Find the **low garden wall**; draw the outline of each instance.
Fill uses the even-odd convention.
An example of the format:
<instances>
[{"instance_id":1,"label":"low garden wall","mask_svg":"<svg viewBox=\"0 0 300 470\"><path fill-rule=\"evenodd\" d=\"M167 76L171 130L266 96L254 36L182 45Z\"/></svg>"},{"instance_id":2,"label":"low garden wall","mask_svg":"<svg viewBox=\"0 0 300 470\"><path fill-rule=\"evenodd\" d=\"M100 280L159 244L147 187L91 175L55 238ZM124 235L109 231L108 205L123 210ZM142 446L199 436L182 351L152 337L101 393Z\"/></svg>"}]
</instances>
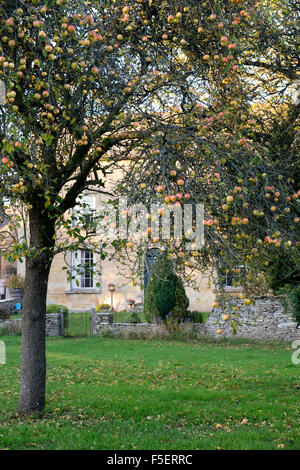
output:
<instances>
[{"instance_id":1,"label":"low garden wall","mask_svg":"<svg viewBox=\"0 0 300 470\"><path fill-rule=\"evenodd\" d=\"M205 324L197 324L187 325L196 336L205 335L212 338L233 337L240 337L258 339L272 339L292 342L296 340L300 340L300 328L294 320L291 312L285 310L279 297L258 297L254 299L254 304L245 306L242 299L233 298L229 298L225 305L225 309L214 308L210 314ZM162 336L167 333L165 325L142 323L143 324L120 323L113 323L112 315L108 313L104 313L98 314L93 311L91 317L91 335L98 335L104 331L108 331L115 335L120 334L129 336L133 334L144 336ZM236 327L236 335L232 326L232 320L234 320ZM229 314L229 319L225 320L222 318L224 314ZM238 307L236 312L233 311L233 306ZM221 329L221 335L217 332Z\"/></svg>"},{"instance_id":2,"label":"low garden wall","mask_svg":"<svg viewBox=\"0 0 300 470\"><path fill-rule=\"evenodd\" d=\"M111 313L95 313L94 309L92 309L91 314L91 334L94 335L101 331L101 327L104 326L113 324L113 314Z\"/></svg>"},{"instance_id":3,"label":"low garden wall","mask_svg":"<svg viewBox=\"0 0 300 470\"><path fill-rule=\"evenodd\" d=\"M20 334L21 332L21 319L6 319L4 320L0 319L0 329L4 329L8 331L9 334Z\"/></svg>"},{"instance_id":4,"label":"low garden wall","mask_svg":"<svg viewBox=\"0 0 300 470\"><path fill-rule=\"evenodd\" d=\"M46 314L46 335L51 336L64 336L64 315L62 314Z\"/></svg>"},{"instance_id":5,"label":"low garden wall","mask_svg":"<svg viewBox=\"0 0 300 470\"><path fill-rule=\"evenodd\" d=\"M225 304L224 309L214 308L208 318L205 324L196 323L184 325L181 329L183 333L191 333L195 336L205 335L212 338L223 337L235 337L232 325L232 319L236 323L236 336L239 337L261 339L273 339L291 342L296 340L300 340L300 328L294 320L292 316L291 312L285 310L279 298L260 297L254 299L255 303L247 306L243 305L243 300L235 298L230 298ZM154 336L164 336L169 335L165 325L144 323L137 324L131 323L114 323L112 313L96 313L92 308L91 315L91 335L98 335L107 331L111 334L116 335L149 337ZM64 314L46 314L46 335L53 336L64 336ZM21 319L11 319L7 320L0 320L0 329L7 328L12 333L19 333L21 330ZM229 314L229 320L223 320L223 314ZM233 306L238 307L237 313L233 311ZM217 332L221 329L221 335Z\"/></svg>"},{"instance_id":6,"label":"low garden wall","mask_svg":"<svg viewBox=\"0 0 300 470\"><path fill-rule=\"evenodd\" d=\"M169 334L167 329L165 325L163 324L141 323L137 324L131 323L94 323L94 327L92 330L92 335L98 335L104 332L109 331L111 334L116 335L128 336L128 337L136 335L142 337L149 337L154 336L163 337ZM205 334L205 325L201 324L191 324L185 329L190 328L194 334L199 335ZM185 327L184 326L182 330L184 333Z\"/></svg>"},{"instance_id":7,"label":"low garden wall","mask_svg":"<svg viewBox=\"0 0 300 470\"><path fill-rule=\"evenodd\" d=\"M46 314L46 335L51 336L64 336L64 318L63 314ZM9 334L19 334L21 331L21 319L15 319L1 320L0 318L0 329L8 329Z\"/></svg>"},{"instance_id":8,"label":"low garden wall","mask_svg":"<svg viewBox=\"0 0 300 470\"><path fill-rule=\"evenodd\" d=\"M91 316L91 335L98 335L104 332L110 331L109 332L114 335L118 335L120 334L126 336L135 335L143 337L160 336L164 336L168 334L168 330L164 324L141 323L113 323L113 315L110 313L96 313L92 309ZM193 324L188 327L193 329L193 333L200 334L205 334L205 324Z\"/></svg>"},{"instance_id":9,"label":"low garden wall","mask_svg":"<svg viewBox=\"0 0 300 470\"><path fill-rule=\"evenodd\" d=\"M294 320L291 312L285 310L279 297L272 298L268 297L258 297L253 300L256 303L245 306L242 299L232 298L226 302L224 309L217 308L213 309L205 325L207 336L216 337L220 336L216 331L220 328L222 332L221 336L230 337L234 335L231 320L234 320L237 327L236 336L260 339L272 339L288 341L300 340L300 328L297 328L297 324ZM230 317L227 321L222 318L224 314L229 314ZM238 307L237 316L233 310L232 306Z\"/></svg>"}]
</instances>

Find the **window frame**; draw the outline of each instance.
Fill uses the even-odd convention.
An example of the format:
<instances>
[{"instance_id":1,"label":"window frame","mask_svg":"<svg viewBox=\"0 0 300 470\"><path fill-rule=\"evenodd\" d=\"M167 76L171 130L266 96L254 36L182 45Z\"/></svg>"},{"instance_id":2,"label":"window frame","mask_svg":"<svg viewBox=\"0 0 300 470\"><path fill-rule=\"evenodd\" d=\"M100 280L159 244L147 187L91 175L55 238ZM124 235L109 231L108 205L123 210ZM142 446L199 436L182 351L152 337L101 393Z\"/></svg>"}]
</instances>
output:
<instances>
[{"instance_id":1,"label":"window frame","mask_svg":"<svg viewBox=\"0 0 300 470\"><path fill-rule=\"evenodd\" d=\"M239 286L235 286L233 285L235 281L234 278L234 273L228 273L224 272L224 274L221 273L222 267L222 265L220 261L219 263L219 270L220 268L219 275L219 285L222 289L229 290L239 290L243 287ZM246 266L244 265L238 265L234 266L234 270L238 268L242 270L246 273ZM225 279L220 279L220 275L224 278ZM228 282L228 278L232 279Z\"/></svg>"},{"instance_id":2,"label":"window frame","mask_svg":"<svg viewBox=\"0 0 300 470\"><path fill-rule=\"evenodd\" d=\"M94 261L94 254L92 250L84 249L79 249L76 251L71 253L71 262L72 274L72 278L70 283L71 291L85 291L92 290L94 291L98 288L94 286L95 282ZM82 268L83 272L80 273L76 270L79 269ZM90 256L86 257L87 252ZM80 252L80 258L77 256ZM75 282L78 281L79 285ZM86 274L89 270L88 275ZM87 262L88 266L86 267Z\"/></svg>"}]
</instances>

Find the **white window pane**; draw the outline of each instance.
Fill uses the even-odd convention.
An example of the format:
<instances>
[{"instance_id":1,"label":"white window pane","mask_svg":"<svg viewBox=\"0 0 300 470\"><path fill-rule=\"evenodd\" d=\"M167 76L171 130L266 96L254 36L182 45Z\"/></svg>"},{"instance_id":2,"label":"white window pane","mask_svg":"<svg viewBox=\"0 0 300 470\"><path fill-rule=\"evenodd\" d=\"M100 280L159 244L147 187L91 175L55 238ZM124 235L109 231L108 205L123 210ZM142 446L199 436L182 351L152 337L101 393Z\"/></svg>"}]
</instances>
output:
<instances>
[{"instance_id":1,"label":"white window pane","mask_svg":"<svg viewBox=\"0 0 300 470\"><path fill-rule=\"evenodd\" d=\"M93 253L88 250L79 250L72 254L72 269L73 267L72 273L74 277L71 284L73 289L84 288L93 288Z\"/></svg>"}]
</instances>

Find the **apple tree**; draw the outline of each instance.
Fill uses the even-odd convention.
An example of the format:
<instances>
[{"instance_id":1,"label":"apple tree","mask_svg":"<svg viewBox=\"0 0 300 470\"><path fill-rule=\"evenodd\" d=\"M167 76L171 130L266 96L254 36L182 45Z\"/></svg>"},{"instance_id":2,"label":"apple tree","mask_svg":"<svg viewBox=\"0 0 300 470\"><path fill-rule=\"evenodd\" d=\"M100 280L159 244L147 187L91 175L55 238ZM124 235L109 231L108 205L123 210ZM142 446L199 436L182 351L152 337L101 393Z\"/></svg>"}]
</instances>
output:
<instances>
[{"instance_id":1,"label":"apple tree","mask_svg":"<svg viewBox=\"0 0 300 470\"><path fill-rule=\"evenodd\" d=\"M165 203L181 205L183 201L204 204L206 241L202 250L186 255L181 246L171 243L170 250L185 268L200 268L219 259L238 261L242 257L266 256L281 246L290 252L298 249L296 226L299 220L298 192L295 161L295 120L289 125L290 116L295 115L289 91L295 78L295 54L292 34L283 42L283 21L289 13L288 2L276 21L271 21L276 8L268 8L275 3L231 0L227 2L186 0L130 0L126 1L102 0L0 0L0 77L6 88L6 101L0 108L0 187L4 205L22 207L28 237L17 239L5 248L7 256L13 259L25 258L26 268L22 326L20 411L27 414L44 411L46 370L45 349L45 316L48 276L55 254L87 245L102 250L92 236L93 231L73 228L70 212L85 189L106 192L105 183L120 165L127 171L126 184L117 185L117 193L128 195L129 202L147 202L153 198ZM281 122L285 122L286 139L279 141ZM115 248L131 248L122 240L116 240ZM272 57L276 49L278 56L275 69ZM58 235L62 230L66 235L63 240ZM294 19L288 31L294 32ZM283 148L286 153L283 161L280 156ZM23 221L16 218L15 226Z\"/></svg>"}]
</instances>

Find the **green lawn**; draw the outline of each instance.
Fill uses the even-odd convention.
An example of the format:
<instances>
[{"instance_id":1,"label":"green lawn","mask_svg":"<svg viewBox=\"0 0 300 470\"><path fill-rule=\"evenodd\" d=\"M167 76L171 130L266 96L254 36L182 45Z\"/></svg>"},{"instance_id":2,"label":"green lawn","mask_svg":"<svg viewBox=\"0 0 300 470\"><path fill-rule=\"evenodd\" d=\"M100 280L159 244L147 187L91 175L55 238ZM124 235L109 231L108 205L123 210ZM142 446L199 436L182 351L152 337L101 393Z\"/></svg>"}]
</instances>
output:
<instances>
[{"instance_id":1,"label":"green lawn","mask_svg":"<svg viewBox=\"0 0 300 470\"><path fill-rule=\"evenodd\" d=\"M42 419L21 417L17 415L20 336L0 337L5 342L7 351L7 364L0 367L0 449L180 449L300 449L300 392L299 365L293 365L291 361L292 350L282 343L241 344L225 343L190 343L166 341L141 341L91 338L79 339L47 338L48 377L46 414Z\"/></svg>"},{"instance_id":2,"label":"green lawn","mask_svg":"<svg viewBox=\"0 0 300 470\"><path fill-rule=\"evenodd\" d=\"M126 311L121 311L119 312L113 312L113 321L119 323L127 322L128 318L130 317L131 313ZM147 321L143 312L139 312L138 315L142 323L143 322L147 322Z\"/></svg>"},{"instance_id":3,"label":"green lawn","mask_svg":"<svg viewBox=\"0 0 300 470\"><path fill-rule=\"evenodd\" d=\"M84 336L82 337L90 336L90 329L91 331L90 322L90 313L74 313L70 312L67 316L67 321L65 321L65 325L64 332L65 336Z\"/></svg>"}]
</instances>

